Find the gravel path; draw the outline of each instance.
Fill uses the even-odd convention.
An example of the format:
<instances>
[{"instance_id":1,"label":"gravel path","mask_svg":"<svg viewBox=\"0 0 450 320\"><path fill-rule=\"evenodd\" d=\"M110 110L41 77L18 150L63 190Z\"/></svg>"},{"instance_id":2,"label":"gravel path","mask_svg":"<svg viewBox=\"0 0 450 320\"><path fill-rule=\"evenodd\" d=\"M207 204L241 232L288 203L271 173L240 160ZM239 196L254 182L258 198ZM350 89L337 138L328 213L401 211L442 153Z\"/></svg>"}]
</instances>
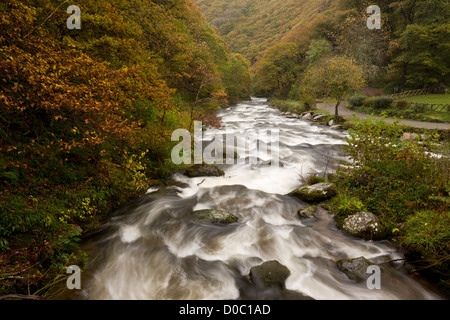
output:
<instances>
[{"instance_id":1,"label":"gravel path","mask_svg":"<svg viewBox=\"0 0 450 320\"><path fill-rule=\"evenodd\" d=\"M417 128L432 129L441 129L450 130L450 123L439 123L427 122L408 120L400 120L400 124L402 124ZM339 108L339 115L345 117L353 117L354 114L360 118L365 119L373 116L350 110L345 107L348 103L346 102L342 102ZM335 103L318 103L317 108L328 111L332 114L336 113L335 112ZM386 118L385 121L389 123L393 123L398 119L390 118Z\"/></svg>"}]
</instances>

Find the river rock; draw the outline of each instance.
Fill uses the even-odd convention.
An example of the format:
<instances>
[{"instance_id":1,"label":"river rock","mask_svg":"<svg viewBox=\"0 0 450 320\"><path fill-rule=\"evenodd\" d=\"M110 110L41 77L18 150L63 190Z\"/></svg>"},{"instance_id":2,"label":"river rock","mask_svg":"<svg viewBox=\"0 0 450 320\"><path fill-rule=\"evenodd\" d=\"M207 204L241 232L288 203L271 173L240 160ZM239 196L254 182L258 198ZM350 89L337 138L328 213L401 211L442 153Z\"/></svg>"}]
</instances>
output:
<instances>
[{"instance_id":1,"label":"river rock","mask_svg":"<svg viewBox=\"0 0 450 320\"><path fill-rule=\"evenodd\" d=\"M332 128L330 129L337 130L344 130L343 126L341 125L334 125L330 127Z\"/></svg>"},{"instance_id":2,"label":"river rock","mask_svg":"<svg viewBox=\"0 0 450 320\"><path fill-rule=\"evenodd\" d=\"M316 206L308 206L304 208L299 210L298 213L299 217L303 219L308 218L315 218L315 215L318 209Z\"/></svg>"},{"instance_id":3,"label":"river rock","mask_svg":"<svg viewBox=\"0 0 450 320\"><path fill-rule=\"evenodd\" d=\"M320 121L328 116L325 115L323 114L319 114L313 117L314 121Z\"/></svg>"},{"instance_id":4,"label":"river rock","mask_svg":"<svg viewBox=\"0 0 450 320\"><path fill-rule=\"evenodd\" d=\"M302 118L303 120L307 120L308 121L313 120L313 115L310 113L305 114Z\"/></svg>"},{"instance_id":5,"label":"river rock","mask_svg":"<svg viewBox=\"0 0 450 320\"><path fill-rule=\"evenodd\" d=\"M357 282L361 282L366 281L369 275L366 273L368 269L374 263L372 263L364 257L361 257L353 259L344 259L337 261L337 268L341 271L346 274L348 278Z\"/></svg>"},{"instance_id":6,"label":"river rock","mask_svg":"<svg viewBox=\"0 0 450 320\"><path fill-rule=\"evenodd\" d=\"M320 183L310 186L306 186L302 188L295 190L287 195L294 196L304 201L309 202L318 202L323 201L332 197L336 195L337 191L336 186L332 183Z\"/></svg>"},{"instance_id":7,"label":"river rock","mask_svg":"<svg viewBox=\"0 0 450 320\"><path fill-rule=\"evenodd\" d=\"M250 278L250 282L240 287L241 299L246 300L312 300L312 298L297 291L286 289L285 283L287 279L291 274L288 268L277 261L269 261L257 266L251 268L249 278Z\"/></svg>"},{"instance_id":8,"label":"river rock","mask_svg":"<svg viewBox=\"0 0 450 320\"><path fill-rule=\"evenodd\" d=\"M238 222L238 218L234 215L230 213L224 211L212 209L205 210L194 211L192 214L192 220L197 223L207 223L221 225L227 225Z\"/></svg>"},{"instance_id":9,"label":"river rock","mask_svg":"<svg viewBox=\"0 0 450 320\"><path fill-rule=\"evenodd\" d=\"M224 176L225 174L223 170L214 165L194 165L189 167L185 169L184 175L185 175L191 178L202 177L217 177Z\"/></svg>"},{"instance_id":10,"label":"river rock","mask_svg":"<svg viewBox=\"0 0 450 320\"><path fill-rule=\"evenodd\" d=\"M381 238L382 234L379 227L379 223L378 219L374 214L366 212L360 212L345 218L343 225L343 230L348 233L356 237L365 239L370 240Z\"/></svg>"},{"instance_id":11,"label":"river rock","mask_svg":"<svg viewBox=\"0 0 450 320\"><path fill-rule=\"evenodd\" d=\"M259 266L253 267L250 271L250 278L253 283L258 287L263 288L274 286L281 288L285 288L285 283L286 279L290 276L290 272L288 268L277 261L268 261Z\"/></svg>"}]
</instances>

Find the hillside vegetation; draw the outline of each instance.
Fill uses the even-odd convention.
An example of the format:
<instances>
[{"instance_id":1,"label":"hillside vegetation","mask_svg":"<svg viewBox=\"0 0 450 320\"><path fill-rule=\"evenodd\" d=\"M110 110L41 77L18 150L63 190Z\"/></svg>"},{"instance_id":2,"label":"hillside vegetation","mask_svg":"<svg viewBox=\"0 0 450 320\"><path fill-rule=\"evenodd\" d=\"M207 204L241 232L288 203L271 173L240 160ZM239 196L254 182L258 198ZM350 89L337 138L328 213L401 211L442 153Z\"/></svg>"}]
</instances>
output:
<instances>
[{"instance_id":1,"label":"hillside vegetation","mask_svg":"<svg viewBox=\"0 0 450 320\"><path fill-rule=\"evenodd\" d=\"M229 45L230 49L234 52L241 53L252 64L261 58L264 51L279 41L293 30L298 30L320 13L335 5L334 1L316 0L285 0L285 1L273 0L196 0L208 20L213 26L217 27L224 39Z\"/></svg>"},{"instance_id":2,"label":"hillside vegetation","mask_svg":"<svg viewBox=\"0 0 450 320\"><path fill-rule=\"evenodd\" d=\"M81 12L81 29L69 29L66 24L70 15L66 11L69 4L54 0L15 0L0 3L0 139L0 292L32 291L70 257L66 254L76 247L81 228L86 232L97 227L113 209L146 191L151 179L163 177L170 169L170 136L174 129L189 128L194 119L214 122L213 111L229 102L248 97L249 76L247 63L241 56L229 52L223 40L203 18L197 6L189 0L150 1L144 0L81 0L77 2Z\"/></svg>"},{"instance_id":3,"label":"hillside vegetation","mask_svg":"<svg viewBox=\"0 0 450 320\"><path fill-rule=\"evenodd\" d=\"M249 60L254 77L252 92L257 95L282 98L301 99L299 92L304 72L315 65L334 56L346 56L362 67L369 86L381 87L388 93L430 87L449 86L450 63L448 58L450 54L450 2L446 0L405 0L399 1L381 0L374 3L370 1L341 0L321 1L306 0L302 1L278 1L274 0L252 1L196 0L211 23L216 26L228 43L232 51L241 53ZM365 12L369 6L377 3L381 10L381 29L368 29L367 22L370 15Z\"/></svg>"}]
</instances>

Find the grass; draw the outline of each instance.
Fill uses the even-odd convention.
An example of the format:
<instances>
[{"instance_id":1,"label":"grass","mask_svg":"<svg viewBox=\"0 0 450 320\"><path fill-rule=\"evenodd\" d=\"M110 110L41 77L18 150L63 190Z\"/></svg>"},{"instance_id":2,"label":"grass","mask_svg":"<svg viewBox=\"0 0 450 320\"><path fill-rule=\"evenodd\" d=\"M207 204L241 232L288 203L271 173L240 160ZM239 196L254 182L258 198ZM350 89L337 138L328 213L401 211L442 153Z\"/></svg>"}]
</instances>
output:
<instances>
[{"instance_id":1,"label":"grass","mask_svg":"<svg viewBox=\"0 0 450 320\"><path fill-rule=\"evenodd\" d=\"M396 100L401 100L411 102L423 103L438 104L450 104L450 94L433 94L429 95L425 95L415 96L404 98L398 99Z\"/></svg>"}]
</instances>

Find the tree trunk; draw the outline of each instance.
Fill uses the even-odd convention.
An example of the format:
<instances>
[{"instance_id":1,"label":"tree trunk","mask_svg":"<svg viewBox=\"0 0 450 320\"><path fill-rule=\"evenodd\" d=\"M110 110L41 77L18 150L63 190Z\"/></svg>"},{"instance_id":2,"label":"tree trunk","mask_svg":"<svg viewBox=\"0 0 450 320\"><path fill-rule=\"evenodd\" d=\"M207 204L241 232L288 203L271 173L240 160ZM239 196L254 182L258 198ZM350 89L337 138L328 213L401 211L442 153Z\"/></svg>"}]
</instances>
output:
<instances>
[{"instance_id":1,"label":"tree trunk","mask_svg":"<svg viewBox=\"0 0 450 320\"><path fill-rule=\"evenodd\" d=\"M335 115L337 119L339 116L339 111L338 113L339 106L341 102L342 101L338 101L335 107Z\"/></svg>"}]
</instances>

